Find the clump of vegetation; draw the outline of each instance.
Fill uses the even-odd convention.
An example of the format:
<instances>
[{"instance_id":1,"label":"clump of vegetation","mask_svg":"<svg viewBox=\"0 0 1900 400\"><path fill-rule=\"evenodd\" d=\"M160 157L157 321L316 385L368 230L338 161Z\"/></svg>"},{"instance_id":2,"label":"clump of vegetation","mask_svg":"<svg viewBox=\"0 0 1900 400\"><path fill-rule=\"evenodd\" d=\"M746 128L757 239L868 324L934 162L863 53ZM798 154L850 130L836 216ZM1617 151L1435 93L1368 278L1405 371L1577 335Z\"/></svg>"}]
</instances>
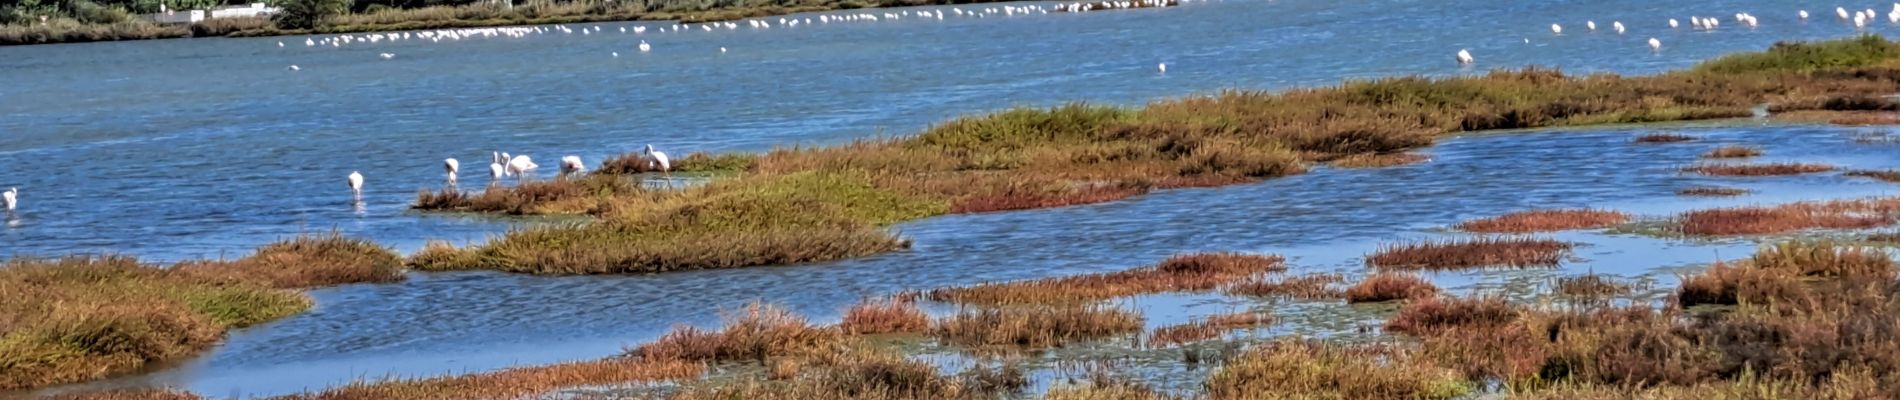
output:
<instances>
[{"instance_id":1,"label":"clump of vegetation","mask_svg":"<svg viewBox=\"0 0 1900 400\"><path fill-rule=\"evenodd\" d=\"M1341 276L1334 274L1312 274L1296 276L1260 277L1228 287L1226 291L1230 294L1260 297L1273 297L1310 300L1317 299L1334 299L1343 297L1343 293L1332 285L1344 281Z\"/></svg>"},{"instance_id":2,"label":"clump of vegetation","mask_svg":"<svg viewBox=\"0 0 1900 400\"><path fill-rule=\"evenodd\" d=\"M1346 290L1344 296L1349 303L1384 302L1398 300L1414 300L1430 298L1438 295L1439 289L1429 281L1415 274L1391 272L1382 272L1371 275Z\"/></svg>"},{"instance_id":3,"label":"clump of vegetation","mask_svg":"<svg viewBox=\"0 0 1900 400\"><path fill-rule=\"evenodd\" d=\"M838 325L845 333L855 335L898 333L923 333L929 328L930 318L912 300L900 298L888 298L881 300L867 299L851 307Z\"/></svg>"},{"instance_id":4,"label":"clump of vegetation","mask_svg":"<svg viewBox=\"0 0 1900 400\"><path fill-rule=\"evenodd\" d=\"M993 399L1005 394L1021 390L1028 382L1021 370L1007 367L998 370L955 376L945 375L929 363L905 359L898 355L866 350L852 350L839 353L814 357L810 368L804 368L794 379L762 380L748 377L730 381L707 381L688 386L666 398L675 400L722 399L798 400L807 399L880 400L932 400L937 399L960 400Z\"/></svg>"},{"instance_id":5,"label":"clump of vegetation","mask_svg":"<svg viewBox=\"0 0 1900 400\"><path fill-rule=\"evenodd\" d=\"M1678 195L1687 196L1710 197L1723 197L1738 196L1750 193L1746 189L1727 187L1701 186L1684 188L1677 191Z\"/></svg>"},{"instance_id":6,"label":"clump of vegetation","mask_svg":"<svg viewBox=\"0 0 1900 400\"><path fill-rule=\"evenodd\" d=\"M1455 370L1435 366L1405 350L1380 346L1348 347L1288 340L1262 346L1229 361L1210 376L1205 384L1209 397L1216 399L1313 398L1357 399L1454 399L1468 394L1477 386L1463 379Z\"/></svg>"},{"instance_id":7,"label":"clump of vegetation","mask_svg":"<svg viewBox=\"0 0 1900 400\"><path fill-rule=\"evenodd\" d=\"M1001 305L1068 304L1085 303L1141 294L1186 291L1205 291L1258 274L1285 270L1284 258L1276 256L1229 253L1194 253L1173 256L1153 266L1109 273L1080 275L1005 283L987 283L964 287L938 289L927 292L932 300L964 304L997 306Z\"/></svg>"},{"instance_id":8,"label":"clump of vegetation","mask_svg":"<svg viewBox=\"0 0 1900 400\"><path fill-rule=\"evenodd\" d=\"M694 152L682 158L669 160L671 172L694 173L713 173L717 172L730 173L742 172L750 169L758 159L756 154L736 153L715 155L701 152ZM631 152L605 160L595 174L628 175L661 172L652 159L642 152Z\"/></svg>"},{"instance_id":9,"label":"clump of vegetation","mask_svg":"<svg viewBox=\"0 0 1900 400\"><path fill-rule=\"evenodd\" d=\"M1744 158L1761 156L1765 153L1758 147L1732 145L1730 146L1725 146L1714 149L1702 155L1703 158Z\"/></svg>"},{"instance_id":10,"label":"clump of vegetation","mask_svg":"<svg viewBox=\"0 0 1900 400\"><path fill-rule=\"evenodd\" d=\"M1427 334L1449 330L1460 329L1481 328L1507 324L1516 318L1517 310L1501 297L1456 298L1452 297L1433 297L1408 303L1386 322L1385 328L1389 331L1416 334Z\"/></svg>"},{"instance_id":11,"label":"clump of vegetation","mask_svg":"<svg viewBox=\"0 0 1900 400\"><path fill-rule=\"evenodd\" d=\"M1697 140L1693 136L1671 133L1651 133L1638 136L1633 141L1636 143L1676 143Z\"/></svg>"},{"instance_id":12,"label":"clump of vegetation","mask_svg":"<svg viewBox=\"0 0 1900 400\"><path fill-rule=\"evenodd\" d=\"M276 400L408 399L488 399L529 398L576 386L688 380L704 375L705 364L676 360L651 361L622 358L606 359L507 369L491 372L435 378L397 379L373 382L359 382L311 393L281 396Z\"/></svg>"},{"instance_id":13,"label":"clump of vegetation","mask_svg":"<svg viewBox=\"0 0 1900 400\"><path fill-rule=\"evenodd\" d=\"M1342 168L1383 168L1420 163L1430 161L1431 157L1420 154L1407 152L1405 153L1364 153L1347 156L1332 161L1331 165Z\"/></svg>"},{"instance_id":14,"label":"clump of vegetation","mask_svg":"<svg viewBox=\"0 0 1900 400\"><path fill-rule=\"evenodd\" d=\"M1590 299L1602 299L1627 294L1636 289L1634 285L1611 276L1592 274L1562 277L1557 279L1554 284L1555 292L1561 295L1575 298Z\"/></svg>"},{"instance_id":15,"label":"clump of vegetation","mask_svg":"<svg viewBox=\"0 0 1900 400\"><path fill-rule=\"evenodd\" d=\"M1306 163L1360 154L1394 154L1430 144L1438 135L1479 130L1717 118L1745 116L1758 104L1774 103L1779 111L1880 108L1891 102L1877 97L1900 90L1887 67L1874 65L1822 71L1786 72L1780 69L1731 73L1688 71L1645 77L1575 76L1537 68L1449 78L1408 77L1347 82L1333 87L1276 92L1236 91L1155 102L1139 108L1074 104L1045 109L1016 109L944 122L912 137L869 139L832 147L778 149L752 157L743 173L700 187L668 191L665 196L616 196L592 224L525 228L467 250L479 256L440 258L472 261L464 265L430 266L443 269L491 269L552 274L646 272L733 267L846 258L901 248L900 241L876 228L885 224L953 212L975 212L1081 204L1125 198L1151 190L1246 183L1303 172ZM1789 46L1840 47L1846 41Z\"/></svg>"},{"instance_id":16,"label":"clump of vegetation","mask_svg":"<svg viewBox=\"0 0 1900 400\"><path fill-rule=\"evenodd\" d=\"M1682 169L1687 172L1693 172L1713 176L1775 176L1796 175L1831 171L1835 169L1832 165L1804 163L1772 163L1768 164L1697 164Z\"/></svg>"},{"instance_id":17,"label":"clump of vegetation","mask_svg":"<svg viewBox=\"0 0 1900 400\"><path fill-rule=\"evenodd\" d=\"M370 242L328 235L298 237L266 245L250 256L232 261L188 261L172 267L147 264L126 256L76 256L57 259L13 259L0 266L0 296L10 300L0 303L0 391L83 381L139 369L150 364L187 357L211 347L227 330L254 325L298 313L310 307L310 299L289 289L362 282L386 282L402 279L395 254Z\"/></svg>"},{"instance_id":18,"label":"clump of vegetation","mask_svg":"<svg viewBox=\"0 0 1900 400\"><path fill-rule=\"evenodd\" d=\"M452 186L436 191L420 190L412 208L420 210L489 213L517 215L600 214L618 197L657 196L644 191L635 183L611 174L593 174L574 177L562 177L551 180L524 181L514 187L491 185L479 192L464 192Z\"/></svg>"},{"instance_id":19,"label":"clump of vegetation","mask_svg":"<svg viewBox=\"0 0 1900 400\"><path fill-rule=\"evenodd\" d=\"M1764 52L1730 54L1696 65L1694 71L1729 74L1769 72L1805 72L1837 69L1867 67L1881 65L1900 54L1900 45L1872 35L1864 35L1857 38L1814 43L1788 42L1777 43Z\"/></svg>"},{"instance_id":20,"label":"clump of vegetation","mask_svg":"<svg viewBox=\"0 0 1900 400\"><path fill-rule=\"evenodd\" d=\"M965 310L939 321L931 329L930 334L942 341L979 350L1034 350L1060 346L1073 341L1098 339L1141 332L1143 319L1139 314L1112 307L1084 305L1025 308L1018 307Z\"/></svg>"},{"instance_id":21,"label":"clump of vegetation","mask_svg":"<svg viewBox=\"0 0 1900 400\"><path fill-rule=\"evenodd\" d=\"M1848 172L1844 175L1852 176L1872 178L1888 182L1900 183L1900 170L1860 170Z\"/></svg>"},{"instance_id":22,"label":"clump of vegetation","mask_svg":"<svg viewBox=\"0 0 1900 400\"><path fill-rule=\"evenodd\" d=\"M1679 230L1686 235L1711 236L1777 234L1809 229L1862 229L1890 225L1900 218L1900 198L1876 198L1872 199L1795 203L1773 206L1737 207L1690 211L1681 214L1675 219Z\"/></svg>"},{"instance_id":23,"label":"clump of vegetation","mask_svg":"<svg viewBox=\"0 0 1900 400\"><path fill-rule=\"evenodd\" d=\"M1365 257L1367 265L1375 268L1405 270L1438 270L1495 267L1527 268L1532 267L1553 267L1559 265L1572 248L1573 244L1550 239L1530 238L1481 237L1481 238L1383 245L1379 250Z\"/></svg>"},{"instance_id":24,"label":"clump of vegetation","mask_svg":"<svg viewBox=\"0 0 1900 400\"><path fill-rule=\"evenodd\" d=\"M1158 328L1149 334L1148 346L1169 346L1212 339L1229 330L1270 325L1275 321L1273 315L1263 312L1243 312L1213 315L1201 320L1179 325Z\"/></svg>"},{"instance_id":25,"label":"clump of vegetation","mask_svg":"<svg viewBox=\"0 0 1900 400\"><path fill-rule=\"evenodd\" d=\"M1511 213L1495 217L1467 221L1459 223L1456 228L1464 231L1480 233L1526 233L1609 227L1627 222L1631 219L1628 214L1616 211L1589 209L1560 209L1556 210L1535 210Z\"/></svg>"},{"instance_id":26,"label":"clump of vegetation","mask_svg":"<svg viewBox=\"0 0 1900 400\"><path fill-rule=\"evenodd\" d=\"M766 304L756 303L747 306L744 311L726 315L723 330L709 331L689 326L680 326L656 340L630 350L627 355L650 361L668 361L672 360L702 362L762 361L773 357L808 357L828 353L841 344L842 334L837 329L811 324L802 317L778 307Z\"/></svg>"},{"instance_id":27,"label":"clump of vegetation","mask_svg":"<svg viewBox=\"0 0 1900 400\"><path fill-rule=\"evenodd\" d=\"M1876 233L1867 235L1864 240L1868 242L1884 244L1900 244L1900 233L1892 232L1886 233Z\"/></svg>"}]
</instances>

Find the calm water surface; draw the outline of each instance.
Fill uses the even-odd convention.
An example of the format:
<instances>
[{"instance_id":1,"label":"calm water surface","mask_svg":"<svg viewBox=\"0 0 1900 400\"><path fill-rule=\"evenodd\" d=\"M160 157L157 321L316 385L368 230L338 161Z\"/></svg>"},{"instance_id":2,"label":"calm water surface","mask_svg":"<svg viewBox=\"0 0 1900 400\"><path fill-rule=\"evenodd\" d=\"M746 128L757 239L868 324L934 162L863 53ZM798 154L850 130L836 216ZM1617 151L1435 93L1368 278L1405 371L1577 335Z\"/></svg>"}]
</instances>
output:
<instances>
[{"instance_id":1,"label":"calm water surface","mask_svg":"<svg viewBox=\"0 0 1900 400\"><path fill-rule=\"evenodd\" d=\"M1636 1L1488 2L1375 1L1343 6L1334 2L1225 0L1154 10L894 21L632 35L609 23L603 33L303 48L301 38L203 39L0 48L0 187L20 186L24 207L0 224L0 256L120 251L160 261L240 255L259 244L301 232L336 230L409 250L430 239L476 240L505 230L514 221L406 212L415 189L439 185L442 157L464 160L464 182L483 182L481 161L494 149L532 155L546 165L569 153L594 161L651 143L671 152L758 150L912 132L950 117L1019 105L1039 106L1074 100L1122 104L1228 88L1282 88L1398 74L1447 75L1534 64L1581 72L1653 73L1782 40L1838 37L1853 32L1832 18L1830 5L1759 1L1711 1L1691 5ZM323 387L352 379L437 374L600 357L657 335L674 323L715 324L717 310L759 300L778 302L823 320L862 295L985 281L1119 270L1194 249L1269 252L1289 255L1296 270L1360 272L1358 256L1382 243L1445 236L1444 226L1461 219L1535 207L1596 206L1655 215L1708 206L1891 194L1893 186L1831 175L1718 181L1674 172L1716 143L1762 144L1774 160L1825 161L1851 167L1896 168L1895 148L1853 144L1853 129L1744 123L1672 128L1706 140L1683 145L1633 146L1628 137L1653 126L1460 137L1430 149L1433 163L1385 170L1326 170L1256 185L1163 192L1124 202L1071 208L936 218L895 227L917 243L910 251L819 265L618 277L540 277L485 273L417 274L402 284L350 286L313 291L319 305L308 313L237 333L208 355L146 374L86 386L175 386L214 396L275 394ZM1751 243L1674 241L1578 231L1555 236L1587 244L1563 270L1469 272L1434 277L1455 290L1527 290L1556 276L1593 271L1671 281L1674 268L1747 253ZM1355 318L1326 307L1288 307L1289 332L1350 332ZM1191 301L1148 300L1156 324L1258 302L1217 298ZM1666 28L1666 18L1753 12L1764 26L1750 30L1730 20L1713 32ZM1678 200L1674 189L1713 182L1761 190L1739 199ZM370 178L363 206L352 205L342 177L358 169ZM1450 59L1462 47L1479 58L1475 69L1458 69ZM1611 19L1630 26L1625 36L1608 32ZM1800 6L1817 16L1805 24L1793 16ZM1647 51L1649 36L1665 42L1661 53ZM1551 22L1565 23L1567 35L1550 35ZM640 39L654 44L650 54L633 49ZM1584 19L1596 20L1602 32L1586 33Z\"/></svg>"}]
</instances>

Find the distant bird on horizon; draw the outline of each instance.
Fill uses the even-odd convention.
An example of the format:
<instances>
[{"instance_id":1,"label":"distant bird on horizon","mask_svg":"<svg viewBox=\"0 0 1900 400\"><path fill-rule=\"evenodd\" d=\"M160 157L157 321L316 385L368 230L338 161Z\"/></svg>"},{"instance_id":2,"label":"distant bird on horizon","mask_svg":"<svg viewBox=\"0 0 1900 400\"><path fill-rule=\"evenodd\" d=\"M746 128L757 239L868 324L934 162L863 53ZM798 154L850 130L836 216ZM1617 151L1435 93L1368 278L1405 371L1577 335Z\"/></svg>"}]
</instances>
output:
<instances>
[{"instance_id":1,"label":"distant bird on horizon","mask_svg":"<svg viewBox=\"0 0 1900 400\"><path fill-rule=\"evenodd\" d=\"M670 161L667 155L663 152L655 150L652 144L646 145L645 153L649 159L649 167L660 170L670 178Z\"/></svg>"},{"instance_id":2,"label":"distant bird on horizon","mask_svg":"<svg viewBox=\"0 0 1900 400\"><path fill-rule=\"evenodd\" d=\"M642 52L648 52L651 48L650 44L643 40L638 44L638 49Z\"/></svg>"},{"instance_id":3,"label":"distant bird on horizon","mask_svg":"<svg viewBox=\"0 0 1900 400\"><path fill-rule=\"evenodd\" d=\"M10 212L16 210L18 203L18 191L17 187L14 187L5 192L0 192L0 203L5 203L0 205L4 205L5 210Z\"/></svg>"},{"instance_id":4,"label":"distant bird on horizon","mask_svg":"<svg viewBox=\"0 0 1900 400\"><path fill-rule=\"evenodd\" d=\"M1809 18L1809 15L1808 11L1804 10L1799 10L1798 13L1799 18L1805 20Z\"/></svg>"},{"instance_id":5,"label":"distant bird on horizon","mask_svg":"<svg viewBox=\"0 0 1900 400\"><path fill-rule=\"evenodd\" d=\"M1836 7L1836 14L1839 19L1845 20L1850 18L1849 13L1842 7Z\"/></svg>"},{"instance_id":6,"label":"distant bird on horizon","mask_svg":"<svg viewBox=\"0 0 1900 400\"><path fill-rule=\"evenodd\" d=\"M1619 34L1623 34L1625 31L1625 26L1619 21L1613 21L1612 26L1615 33Z\"/></svg>"},{"instance_id":7,"label":"distant bird on horizon","mask_svg":"<svg viewBox=\"0 0 1900 400\"><path fill-rule=\"evenodd\" d=\"M1456 59L1459 65L1468 65L1474 63L1474 59L1467 49L1460 49L1456 54Z\"/></svg>"},{"instance_id":8,"label":"distant bird on horizon","mask_svg":"<svg viewBox=\"0 0 1900 400\"><path fill-rule=\"evenodd\" d=\"M444 161L444 166L447 174L448 182L455 183L458 179L459 165L459 161L454 158L449 158Z\"/></svg>"},{"instance_id":9,"label":"distant bird on horizon","mask_svg":"<svg viewBox=\"0 0 1900 400\"><path fill-rule=\"evenodd\" d=\"M1661 44L1661 42L1656 38L1653 37L1648 40L1648 44L1652 51L1659 51Z\"/></svg>"},{"instance_id":10,"label":"distant bird on horizon","mask_svg":"<svg viewBox=\"0 0 1900 400\"><path fill-rule=\"evenodd\" d=\"M1165 74L1167 71L1167 64L1165 63L1159 63L1158 65L1158 69L1159 73Z\"/></svg>"},{"instance_id":11,"label":"distant bird on horizon","mask_svg":"<svg viewBox=\"0 0 1900 400\"><path fill-rule=\"evenodd\" d=\"M287 69L287 70L292 71L300 71L300 67L296 65L290 65Z\"/></svg>"},{"instance_id":12,"label":"distant bird on horizon","mask_svg":"<svg viewBox=\"0 0 1900 400\"><path fill-rule=\"evenodd\" d=\"M282 48L286 46L285 45L282 41L278 41L276 46Z\"/></svg>"},{"instance_id":13,"label":"distant bird on horizon","mask_svg":"<svg viewBox=\"0 0 1900 400\"><path fill-rule=\"evenodd\" d=\"M347 182L350 189L355 197L360 199L364 182L364 176L357 171L353 171L347 178Z\"/></svg>"},{"instance_id":14,"label":"distant bird on horizon","mask_svg":"<svg viewBox=\"0 0 1900 400\"><path fill-rule=\"evenodd\" d=\"M392 59L396 56L395 55L394 53L390 53L384 52L386 53L381 53L379 54L380 58L387 60Z\"/></svg>"},{"instance_id":15,"label":"distant bird on horizon","mask_svg":"<svg viewBox=\"0 0 1900 400\"><path fill-rule=\"evenodd\" d=\"M1552 24L1551 27L1551 31L1555 34L1562 34L1562 28L1560 24Z\"/></svg>"},{"instance_id":16,"label":"distant bird on horizon","mask_svg":"<svg viewBox=\"0 0 1900 400\"><path fill-rule=\"evenodd\" d=\"M1672 18L1668 20L1668 24L1670 28L1677 28L1679 27L1679 23L1677 19Z\"/></svg>"},{"instance_id":17,"label":"distant bird on horizon","mask_svg":"<svg viewBox=\"0 0 1900 400\"><path fill-rule=\"evenodd\" d=\"M1596 29L1596 25L1593 20L1591 21L1586 21L1586 26L1587 30L1591 31L1595 31Z\"/></svg>"}]
</instances>

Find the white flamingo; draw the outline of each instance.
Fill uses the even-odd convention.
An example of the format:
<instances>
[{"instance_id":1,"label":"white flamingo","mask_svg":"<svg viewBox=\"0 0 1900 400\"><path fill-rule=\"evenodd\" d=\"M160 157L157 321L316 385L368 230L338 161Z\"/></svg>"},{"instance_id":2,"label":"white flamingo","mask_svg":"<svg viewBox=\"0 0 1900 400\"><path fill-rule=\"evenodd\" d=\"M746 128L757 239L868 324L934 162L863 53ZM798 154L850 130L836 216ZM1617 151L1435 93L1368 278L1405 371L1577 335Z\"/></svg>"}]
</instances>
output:
<instances>
[{"instance_id":1,"label":"white flamingo","mask_svg":"<svg viewBox=\"0 0 1900 400\"><path fill-rule=\"evenodd\" d=\"M643 40L642 40L638 46L638 49L642 52L648 52L651 48L650 44Z\"/></svg>"},{"instance_id":2,"label":"white flamingo","mask_svg":"<svg viewBox=\"0 0 1900 400\"><path fill-rule=\"evenodd\" d=\"M1474 59L1467 49L1462 49L1457 52L1456 57L1458 64L1463 65L1468 65L1473 63Z\"/></svg>"},{"instance_id":3,"label":"white flamingo","mask_svg":"<svg viewBox=\"0 0 1900 400\"><path fill-rule=\"evenodd\" d=\"M529 171L539 167L533 162L529 156L522 155L512 157L507 166L510 173L518 177Z\"/></svg>"},{"instance_id":4,"label":"white flamingo","mask_svg":"<svg viewBox=\"0 0 1900 400\"><path fill-rule=\"evenodd\" d=\"M585 165L579 156L570 155L562 158L561 161L561 169L563 173L574 173L583 171L585 169Z\"/></svg>"},{"instance_id":5,"label":"white flamingo","mask_svg":"<svg viewBox=\"0 0 1900 400\"><path fill-rule=\"evenodd\" d=\"M1661 42L1656 38L1651 37L1648 41L1648 44L1652 51L1659 51L1661 44Z\"/></svg>"},{"instance_id":6,"label":"white flamingo","mask_svg":"<svg viewBox=\"0 0 1900 400\"><path fill-rule=\"evenodd\" d=\"M1844 20L1849 18L1849 13L1842 7L1836 7L1836 13L1837 17Z\"/></svg>"},{"instance_id":7,"label":"white flamingo","mask_svg":"<svg viewBox=\"0 0 1900 400\"><path fill-rule=\"evenodd\" d=\"M1798 13L1799 18L1805 20L1809 18L1809 13L1805 10L1799 10Z\"/></svg>"},{"instance_id":8,"label":"white flamingo","mask_svg":"<svg viewBox=\"0 0 1900 400\"><path fill-rule=\"evenodd\" d=\"M1167 64L1163 63L1159 63L1158 65L1158 69L1159 73L1161 73L1165 74L1167 71Z\"/></svg>"},{"instance_id":9,"label":"white flamingo","mask_svg":"<svg viewBox=\"0 0 1900 400\"><path fill-rule=\"evenodd\" d=\"M1619 21L1613 21L1612 26L1615 33L1619 34L1623 34L1625 31L1625 26Z\"/></svg>"},{"instance_id":10,"label":"white flamingo","mask_svg":"<svg viewBox=\"0 0 1900 400\"><path fill-rule=\"evenodd\" d=\"M393 59L396 55L393 53L388 53L384 52L386 53L381 53L379 54L380 58L381 58L385 60Z\"/></svg>"},{"instance_id":11,"label":"white flamingo","mask_svg":"<svg viewBox=\"0 0 1900 400\"><path fill-rule=\"evenodd\" d=\"M506 175L505 168L502 163L496 162L492 162L489 164L491 175L491 182L499 182L500 179Z\"/></svg>"},{"instance_id":12,"label":"white flamingo","mask_svg":"<svg viewBox=\"0 0 1900 400\"><path fill-rule=\"evenodd\" d=\"M18 200L18 190L16 186L5 192L0 192L0 203L5 203L0 205L4 205L5 210L10 212L15 210L17 208Z\"/></svg>"},{"instance_id":13,"label":"white flamingo","mask_svg":"<svg viewBox=\"0 0 1900 400\"><path fill-rule=\"evenodd\" d=\"M355 197L359 198L361 197L364 180L364 176L357 171L353 171L347 178L347 182L350 189Z\"/></svg>"},{"instance_id":14,"label":"white flamingo","mask_svg":"<svg viewBox=\"0 0 1900 400\"><path fill-rule=\"evenodd\" d=\"M1552 24L1551 27L1551 31L1555 34L1562 34L1562 28L1560 24Z\"/></svg>"},{"instance_id":15,"label":"white flamingo","mask_svg":"<svg viewBox=\"0 0 1900 400\"><path fill-rule=\"evenodd\" d=\"M1671 18L1668 22L1670 28L1678 28L1679 24L1678 20Z\"/></svg>"},{"instance_id":16,"label":"white flamingo","mask_svg":"<svg viewBox=\"0 0 1900 400\"><path fill-rule=\"evenodd\" d=\"M448 182L453 183L458 180L459 165L459 161L453 158L449 158L444 161L444 166L447 174Z\"/></svg>"},{"instance_id":17,"label":"white flamingo","mask_svg":"<svg viewBox=\"0 0 1900 400\"><path fill-rule=\"evenodd\" d=\"M1586 24L1587 30L1591 31L1595 31L1596 29L1596 24L1592 21L1586 21Z\"/></svg>"},{"instance_id":18,"label":"white flamingo","mask_svg":"<svg viewBox=\"0 0 1900 400\"><path fill-rule=\"evenodd\" d=\"M646 144L645 154L650 158L649 167L660 170L664 174L670 178L670 161L667 155L663 152L655 150L654 146Z\"/></svg>"}]
</instances>

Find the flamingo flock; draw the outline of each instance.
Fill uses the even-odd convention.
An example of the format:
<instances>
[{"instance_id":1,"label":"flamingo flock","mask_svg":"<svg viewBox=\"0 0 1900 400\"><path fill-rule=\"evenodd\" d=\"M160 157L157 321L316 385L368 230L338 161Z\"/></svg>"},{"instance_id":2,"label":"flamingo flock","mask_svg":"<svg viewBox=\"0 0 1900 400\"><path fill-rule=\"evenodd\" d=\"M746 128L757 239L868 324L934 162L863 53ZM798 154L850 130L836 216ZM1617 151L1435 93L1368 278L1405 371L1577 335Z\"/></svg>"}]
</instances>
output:
<instances>
[{"instance_id":1,"label":"flamingo flock","mask_svg":"<svg viewBox=\"0 0 1900 400\"><path fill-rule=\"evenodd\" d=\"M1842 23L1850 25L1856 30L1864 29L1881 15L1871 8L1857 11L1850 11L1844 7L1835 7L1835 14ZM1689 16L1690 29L1701 31L1714 31L1721 27L1722 19L1717 17ZM1732 15L1735 22L1749 29L1759 28L1761 22L1759 17L1747 12L1739 12ZM1464 66L1474 64L1475 60L1468 49L1459 49L1455 55L1457 65ZM1892 3L1892 9L1884 15L1889 23L1900 24L1900 2ZM1649 37L1645 43L1651 52L1661 52L1663 44L1659 38ZM1611 28L1618 35L1625 34L1628 28L1621 21L1611 21ZM1560 23L1553 23L1548 26L1553 36L1564 36L1564 26ZM1802 9L1794 12L1800 21L1805 22L1811 17L1809 11ZM1665 23L1669 29L1679 29L1681 25L1678 19L1668 18ZM1589 33L1598 30L1595 20L1585 20L1584 25ZM1531 43L1530 38L1525 38L1524 43Z\"/></svg>"},{"instance_id":2,"label":"flamingo flock","mask_svg":"<svg viewBox=\"0 0 1900 400\"><path fill-rule=\"evenodd\" d=\"M490 175L490 185L500 185L506 177L523 178L540 167L527 155L512 155L506 152L491 152ZM670 179L670 158L650 144L645 146L643 155L647 158L649 169L661 172L666 179ZM568 155L560 158L560 174L563 176L585 172L587 168L582 158L576 155ZM346 178L346 183L352 194L353 201L360 204L364 190L365 178L360 171L352 171ZM458 184L461 162L455 158L445 158L443 164L447 183L451 186ZM6 192L0 192L0 199L4 199L6 208L10 211L14 207L17 189Z\"/></svg>"}]
</instances>

